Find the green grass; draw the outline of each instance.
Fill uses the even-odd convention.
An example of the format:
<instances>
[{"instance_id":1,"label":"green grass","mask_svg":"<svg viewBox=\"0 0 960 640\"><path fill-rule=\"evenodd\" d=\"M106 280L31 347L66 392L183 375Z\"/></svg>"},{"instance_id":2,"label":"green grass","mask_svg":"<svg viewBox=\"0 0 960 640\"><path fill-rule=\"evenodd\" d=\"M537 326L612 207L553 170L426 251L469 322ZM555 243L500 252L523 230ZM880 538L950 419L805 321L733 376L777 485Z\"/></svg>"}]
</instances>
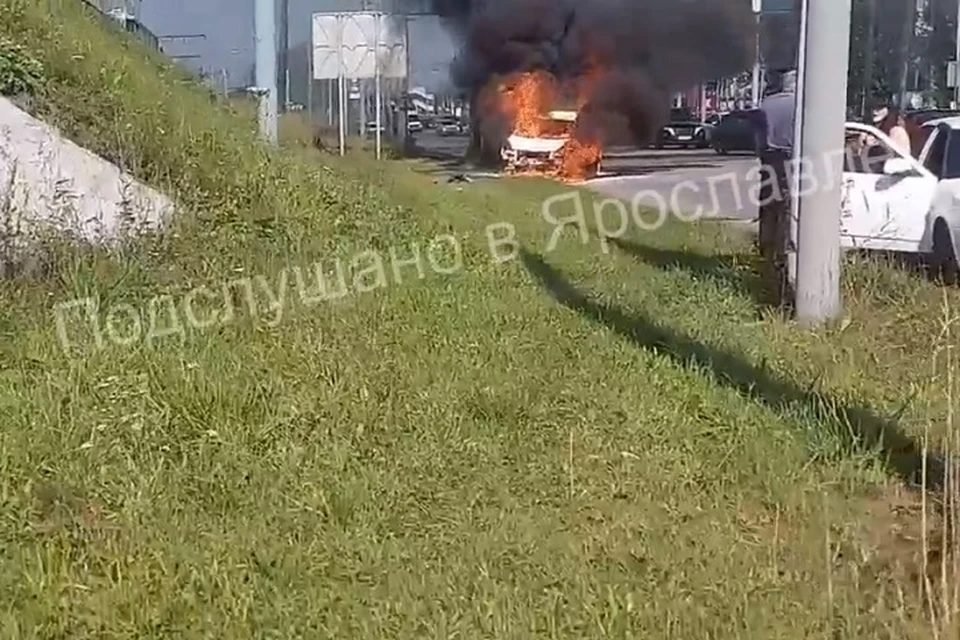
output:
<instances>
[{"instance_id":1,"label":"green grass","mask_svg":"<svg viewBox=\"0 0 960 640\"><path fill-rule=\"evenodd\" d=\"M935 445L950 433L953 359L937 351L956 342L940 331L959 294L938 289L914 274L872 262L851 264L844 280L847 320L835 329L804 333L757 304L748 242L734 231L713 225L671 225L656 234L631 232L607 255L569 230L552 252L539 204L562 187L533 179L448 186L430 175L428 165L331 157L300 147L271 152L255 142L249 117L214 103L180 73L82 17L76 3L0 0L0 33L17 39L43 62L48 85L33 107L69 135L176 197L184 212L168 234L131 241L116 251L51 245L48 269L0 283L0 636L14 638L750 638L930 638L932 624L914 575L938 541L924 538L919 498L902 487L915 469L924 435ZM181 304L190 291L258 277L252 314L234 285L235 317L222 325L98 348L81 318L68 324L73 346L64 350L56 334L54 305L77 298L98 298L102 314L122 303L146 313L153 299ZM322 303L301 299L293 274L372 250L386 259L388 286ZM453 273L390 273L389 250L405 255L444 233L458 238L464 265ZM502 221L513 225L524 250L514 261L494 262L483 228ZM274 284L288 277L282 313L272 315L263 282ZM223 303L200 296L203 313Z\"/></svg>"}]
</instances>

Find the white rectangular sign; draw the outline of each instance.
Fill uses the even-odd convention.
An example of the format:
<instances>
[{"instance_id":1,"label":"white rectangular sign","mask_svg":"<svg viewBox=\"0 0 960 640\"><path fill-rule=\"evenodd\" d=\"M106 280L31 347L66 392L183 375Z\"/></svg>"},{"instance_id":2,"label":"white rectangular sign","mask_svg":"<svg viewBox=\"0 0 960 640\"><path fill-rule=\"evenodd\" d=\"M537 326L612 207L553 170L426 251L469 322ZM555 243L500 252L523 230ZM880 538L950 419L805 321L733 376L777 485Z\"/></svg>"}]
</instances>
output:
<instances>
[{"instance_id":1,"label":"white rectangular sign","mask_svg":"<svg viewBox=\"0 0 960 640\"><path fill-rule=\"evenodd\" d=\"M312 17L312 44L313 78L318 80L343 78L352 79L375 78L378 74L382 78L404 78L407 72L406 17L398 14L384 14L369 12L352 12L348 13L315 13Z\"/></svg>"}]
</instances>

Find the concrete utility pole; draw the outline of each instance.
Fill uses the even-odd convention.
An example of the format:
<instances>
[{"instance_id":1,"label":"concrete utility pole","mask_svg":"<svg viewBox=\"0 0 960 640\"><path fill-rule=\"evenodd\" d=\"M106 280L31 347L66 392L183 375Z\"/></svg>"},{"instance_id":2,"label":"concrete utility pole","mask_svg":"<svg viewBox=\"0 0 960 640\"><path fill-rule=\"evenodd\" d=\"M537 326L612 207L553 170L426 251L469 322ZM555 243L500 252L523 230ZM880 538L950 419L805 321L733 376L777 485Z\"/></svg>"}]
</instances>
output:
<instances>
[{"instance_id":1,"label":"concrete utility pole","mask_svg":"<svg viewBox=\"0 0 960 640\"><path fill-rule=\"evenodd\" d=\"M840 282L840 215L842 182L839 167L832 166L840 162L844 133L852 0L804 0L802 24L798 96L800 103L797 138L800 144L795 147L795 158L804 160L804 171L810 171L816 182L810 182L797 199L798 207L796 313L798 322L816 326L841 315Z\"/></svg>"},{"instance_id":2,"label":"concrete utility pole","mask_svg":"<svg viewBox=\"0 0 960 640\"><path fill-rule=\"evenodd\" d=\"M266 140L272 143L277 143L277 110L278 106L277 63L276 6L275 0L254 0L255 6L255 80L259 96L259 118L260 132Z\"/></svg>"}]
</instances>

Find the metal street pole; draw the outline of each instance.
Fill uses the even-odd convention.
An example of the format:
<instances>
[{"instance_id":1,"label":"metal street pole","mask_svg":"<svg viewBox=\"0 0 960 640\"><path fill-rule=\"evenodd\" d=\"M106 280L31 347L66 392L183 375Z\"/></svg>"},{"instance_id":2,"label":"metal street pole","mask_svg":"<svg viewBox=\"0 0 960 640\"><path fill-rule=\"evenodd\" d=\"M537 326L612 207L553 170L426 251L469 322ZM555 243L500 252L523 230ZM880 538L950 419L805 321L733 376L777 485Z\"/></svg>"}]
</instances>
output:
<instances>
[{"instance_id":1,"label":"metal street pole","mask_svg":"<svg viewBox=\"0 0 960 640\"><path fill-rule=\"evenodd\" d=\"M366 123L368 103L367 102L367 86L364 78L357 79L359 111L359 135L361 139L365 136L367 121Z\"/></svg>"},{"instance_id":2,"label":"metal street pole","mask_svg":"<svg viewBox=\"0 0 960 640\"><path fill-rule=\"evenodd\" d=\"M873 96L874 72L875 60L876 22L877 14L876 0L867 0L867 29L865 47L863 54L864 58L862 83L863 89L861 103L861 116L866 118Z\"/></svg>"},{"instance_id":3,"label":"metal street pole","mask_svg":"<svg viewBox=\"0 0 960 640\"><path fill-rule=\"evenodd\" d=\"M706 83L702 83L700 87L699 104L699 110L700 122L702 123L706 121L707 113L707 105L706 107L707 96Z\"/></svg>"},{"instance_id":4,"label":"metal street pole","mask_svg":"<svg viewBox=\"0 0 960 640\"><path fill-rule=\"evenodd\" d=\"M256 53L255 64L256 86L263 90L260 96L260 131L264 138L271 143L277 143L277 104L278 100L277 77L277 44L275 10L276 12L275 0L255 0L255 45Z\"/></svg>"},{"instance_id":5,"label":"metal street pole","mask_svg":"<svg viewBox=\"0 0 960 640\"><path fill-rule=\"evenodd\" d=\"M327 98L327 117L328 125L331 129L333 126L334 100L333 98L334 92L334 82L331 80L327 80L323 82L326 88ZM336 83L340 83L338 79Z\"/></svg>"},{"instance_id":6,"label":"metal street pole","mask_svg":"<svg viewBox=\"0 0 960 640\"><path fill-rule=\"evenodd\" d=\"M754 63L752 75L751 95L753 108L757 108L760 103L760 87L761 65L761 26L762 0L752 0L752 9L755 16L755 27L756 31L755 38L755 50Z\"/></svg>"},{"instance_id":7,"label":"metal street pole","mask_svg":"<svg viewBox=\"0 0 960 640\"><path fill-rule=\"evenodd\" d=\"M793 144L797 157L805 157L801 155L804 100L804 84L803 80L806 60L805 35L807 31L808 19L808 7L807 0L794 0L793 4L799 18L799 26L796 59L797 83L795 89L794 122L795 126ZM796 171L790 176L789 243L786 253L787 279L792 291L796 296L798 261L797 251L798 243L798 218L800 206L799 191L799 176Z\"/></svg>"},{"instance_id":8,"label":"metal street pole","mask_svg":"<svg viewBox=\"0 0 960 640\"><path fill-rule=\"evenodd\" d=\"M374 53L375 77L375 154L377 159L382 158L382 136L381 132L382 120L382 91L381 80L380 57L382 20L383 15L378 13L376 17L376 32Z\"/></svg>"},{"instance_id":9,"label":"metal street pole","mask_svg":"<svg viewBox=\"0 0 960 640\"><path fill-rule=\"evenodd\" d=\"M801 48L799 131L795 156L799 165L811 178L797 196L798 212L796 299L796 319L803 324L816 326L841 315L840 278L840 222L841 192L840 167L831 166L840 161L844 134L852 0L804 0Z\"/></svg>"},{"instance_id":10,"label":"metal street pole","mask_svg":"<svg viewBox=\"0 0 960 640\"><path fill-rule=\"evenodd\" d=\"M280 18L281 22L280 35L280 51L279 60L280 60L278 77L282 85L282 90L278 91L278 95L283 98L281 111L286 112L289 107L290 101L290 82L289 59L289 0L280 0Z\"/></svg>"},{"instance_id":11,"label":"metal street pole","mask_svg":"<svg viewBox=\"0 0 960 640\"><path fill-rule=\"evenodd\" d=\"M345 65L343 41L343 15L338 15L337 19L338 21L337 31L338 35L338 76L337 80L338 100L339 150L341 156L345 156L346 142L346 98L345 75Z\"/></svg>"},{"instance_id":12,"label":"metal street pole","mask_svg":"<svg viewBox=\"0 0 960 640\"><path fill-rule=\"evenodd\" d=\"M410 49L410 14L404 15L404 45L405 67L405 75L404 92L402 102L403 107L401 120L400 124L403 128L401 134L405 142L408 143L411 136L408 123L410 103L409 105L409 99L411 88L411 72Z\"/></svg>"},{"instance_id":13,"label":"metal street pole","mask_svg":"<svg viewBox=\"0 0 960 640\"><path fill-rule=\"evenodd\" d=\"M909 72L914 40L916 17L916 0L907 0L904 9L905 13L901 38L902 63L900 69L900 75L898 93L898 105L901 110L906 109L909 102L907 92Z\"/></svg>"},{"instance_id":14,"label":"metal street pole","mask_svg":"<svg viewBox=\"0 0 960 640\"><path fill-rule=\"evenodd\" d=\"M960 2L958 2L957 16L956 19L957 21L955 37L955 58L956 66L960 66ZM960 108L960 82L956 82L960 79L955 77L955 81L956 87L954 87L954 109ZM955 75L960 75L959 73Z\"/></svg>"},{"instance_id":15,"label":"metal street pole","mask_svg":"<svg viewBox=\"0 0 960 640\"><path fill-rule=\"evenodd\" d=\"M312 134L313 129L316 125L314 107L314 52L312 38L310 48L307 55L307 65L308 69L307 78L307 107L308 119Z\"/></svg>"}]
</instances>

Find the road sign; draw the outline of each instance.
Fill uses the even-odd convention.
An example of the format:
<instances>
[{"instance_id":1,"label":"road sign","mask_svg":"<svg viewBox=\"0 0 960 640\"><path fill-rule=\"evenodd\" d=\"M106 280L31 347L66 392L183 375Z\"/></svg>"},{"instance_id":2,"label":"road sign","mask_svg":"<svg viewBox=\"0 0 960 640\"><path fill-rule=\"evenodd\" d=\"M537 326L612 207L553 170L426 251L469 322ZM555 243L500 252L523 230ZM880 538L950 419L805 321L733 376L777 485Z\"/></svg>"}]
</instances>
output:
<instances>
[{"instance_id":1,"label":"road sign","mask_svg":"<svg viewBox=\"0 0 960 640\"><path fill-rule=\"evenodd\" d=\"M407 47L403 25L404 16L369 12L343 12L339 13L313 13L312 38L313 60L313 78L319 80L376 78L404 78L407 71Z\"/></svg>"}]
</instances>

